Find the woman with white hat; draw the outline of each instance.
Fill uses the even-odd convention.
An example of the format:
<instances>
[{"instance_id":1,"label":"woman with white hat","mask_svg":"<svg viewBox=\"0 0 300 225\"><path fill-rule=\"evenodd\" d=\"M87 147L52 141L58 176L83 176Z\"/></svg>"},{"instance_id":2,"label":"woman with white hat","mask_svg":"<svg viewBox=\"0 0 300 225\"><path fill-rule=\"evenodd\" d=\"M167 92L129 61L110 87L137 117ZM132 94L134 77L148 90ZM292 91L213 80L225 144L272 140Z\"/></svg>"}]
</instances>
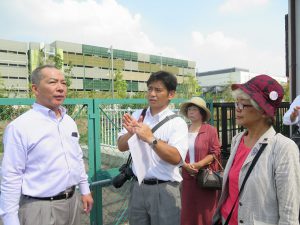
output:
<instances>
[{"instance_id":1,"label":"woman with white hat","mask_svg":"<svg viewBox=\"0 0 300 225\"><path fill-rule=\"evenodd\" d=\"M200 168L210 167L215 170L219 167L214 158L220 158L220 145L216 128L206 123L210 118L211 115L209 110L206 106L206 102L200 97L192 97L189 101L182 104L180 110L183 115L191 121L189 128L189 151L182 167L182 174L183 178L182 187L182 202L181 221L181 225L206 225L211 224L213 214L214 214L217 203L218 192L214 190L202 189L197 186L196 176Z\"/></svg>"}]
</instances>

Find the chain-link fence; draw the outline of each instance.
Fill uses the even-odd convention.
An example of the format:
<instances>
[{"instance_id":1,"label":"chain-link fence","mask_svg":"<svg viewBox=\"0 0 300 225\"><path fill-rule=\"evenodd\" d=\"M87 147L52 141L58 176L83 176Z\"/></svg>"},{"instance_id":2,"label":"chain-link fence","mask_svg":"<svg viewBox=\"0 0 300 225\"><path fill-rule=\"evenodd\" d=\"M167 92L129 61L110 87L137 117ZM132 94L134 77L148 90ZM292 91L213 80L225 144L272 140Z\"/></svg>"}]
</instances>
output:
<instances>
[{"instance_id":1,"label":"chain-link fence","mask_svg":"<svg viewBox=\"0 0 300 225\"><path fill-rule=\"evenodd\" d=\"M128 99L124 100L101 100L95 101L100 117L100 134L99 136L101 144L101 157L100 180L110 179L119 173L118 168L126 162L129 154L128 152L120 152L117 148L117 136L122 127L122 118L125 113L129 113L131 114L138 109L142 109L147 106L146 100L138 99ZM104 185L102 188L102 202L103 224L107 225L128 224L128 214L127 208L128 204L128 200L130 193L131 181L127 181L121 188L117 189L110 185ZM178 112L178 104L184 100L177 99L173 101L170 107L176 112Z\"/></svg>"},{"instance_id":2,"label":"chain-link fence","mask_svg":"<svg viewBox=\"0 0 300 225\"><path fill-rule=\"evenodd\" d=\"M122 125L122 118L125 113L131 113L136 110L145 107L145 102L137 104L133 103L129 105L123 104L118 104L119 102L115 102L115 104L106 104L100 101L98 105L100 113L100 129L101 131L99 136L101 144L101 164L102 178L103 180L106 176L111 178L119 173L118 168L127 161L128 152L120 152L117 148L117 136L121 129ZM117 189L110 185L102 188L102 202L103 224L107 225L128 224L127 219L127 208L131 182L129 181L124 184L121 188Z\"/></svg>"}]
</instances>

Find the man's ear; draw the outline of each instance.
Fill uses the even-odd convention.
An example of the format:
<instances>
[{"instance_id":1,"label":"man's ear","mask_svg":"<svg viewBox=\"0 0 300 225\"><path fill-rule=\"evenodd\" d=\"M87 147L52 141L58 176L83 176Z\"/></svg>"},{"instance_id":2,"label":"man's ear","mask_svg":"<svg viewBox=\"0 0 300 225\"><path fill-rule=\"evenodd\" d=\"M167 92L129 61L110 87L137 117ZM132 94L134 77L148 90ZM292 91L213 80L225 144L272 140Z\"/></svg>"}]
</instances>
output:
<instances>
[{"instance_id":1,"label":"man's ear","mask_svg":"<svg viewBox=\"0 0 300 225\"><path fill-rule=\"evenodd\" d=\"M36 95L38 91L37 88L38 90L38 88L36 84L32 84L31 87L32 92Z\"/></svg>"},{"instance_id":2,"label":"man's ear","mask_svg":"<svg viewBox=\"0 0 300 225\"><path fill-rule=\"evenodd\" d=\"M171 91L169 91L169 100L174 98L175 97L175 93L177 93L173 90Z\"/></svg>"}]
</instances>

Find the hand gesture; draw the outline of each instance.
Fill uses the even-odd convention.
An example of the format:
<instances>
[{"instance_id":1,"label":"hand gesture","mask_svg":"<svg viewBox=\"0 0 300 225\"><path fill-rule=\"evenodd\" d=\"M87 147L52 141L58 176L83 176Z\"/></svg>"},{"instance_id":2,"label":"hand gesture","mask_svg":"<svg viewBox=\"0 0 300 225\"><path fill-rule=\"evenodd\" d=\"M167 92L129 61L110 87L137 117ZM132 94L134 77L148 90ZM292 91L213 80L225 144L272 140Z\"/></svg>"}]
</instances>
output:
<instances>
[{"instance_id":1,"label":"hand gesture","mask_svg":"<svg viewBox=\"0 0 300 225\"><path fill-rule=\"evenodd\" d=\"M141 122L139 122L134 126L134 130L133 128L135 134L137 134L137 135L141 140L145 142L150 143L153 137L153 134L149 126Z\"/></svg>"},{"instance_id":2,"label":"hand gesture","mask_svg":"<svg viewBox=\"0 0 300 225\"><path fill-rule=\"evenodd\" d=\"M193 164L190 164L184 163L183 167L191 176L195 176L198 172L198 168L197 170Z\"/></svg>"},{"instance_id":3,"label":"hand gesture","mask_svg":"<svg viewBox=\"0 0 300 225\"><path fill-rule=\"evenodd\" d=\"M291 114L290 119L291 117L291 121L296 121L294 120L298 117L299 113L300 106L296 106Z\"/></svg>"},{"instance_id":4,"label":"hand gesture","mask_svg":"<svg viewBox=\"0 0 300 225\"><path fill-rule=\"evenodd\" d=\"M134 128L137 127L141 120L142 122L143 118L142 116L141 116L138 121L132 117L132 116L127 113L123 116L122 120L123 124L122 122L123 127L130 133L132 134L136 133L134 132Z\"/></svg>"}]
</instances>

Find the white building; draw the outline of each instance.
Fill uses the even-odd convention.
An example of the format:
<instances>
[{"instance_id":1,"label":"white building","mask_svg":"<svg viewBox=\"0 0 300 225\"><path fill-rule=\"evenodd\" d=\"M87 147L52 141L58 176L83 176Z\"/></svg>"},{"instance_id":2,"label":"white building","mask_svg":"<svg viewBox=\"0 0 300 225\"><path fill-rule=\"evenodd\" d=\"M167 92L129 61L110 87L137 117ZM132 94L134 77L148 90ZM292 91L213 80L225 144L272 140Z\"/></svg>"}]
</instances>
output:
<instances>
[{"instance_id":1,"label":"white building","mask_svg":"<svg viewBox=\"0 0 300 225\"><path fill-rule=\"evenodd\" d=\"M198 82L202 89L203 93L210 92L219 92L223 91L225 87L231 84L236 83L244 83L251 79L252 78L261 74L257 73L252 73L248 71L250 70L233 67L235 68L222 69L220 70L211 71L196 73L196 75ZM287 82L287 78L285 77L277 77L273 76L274 80L275 78L279 83L283 84Z\"/></svg>"}]
</instances>

